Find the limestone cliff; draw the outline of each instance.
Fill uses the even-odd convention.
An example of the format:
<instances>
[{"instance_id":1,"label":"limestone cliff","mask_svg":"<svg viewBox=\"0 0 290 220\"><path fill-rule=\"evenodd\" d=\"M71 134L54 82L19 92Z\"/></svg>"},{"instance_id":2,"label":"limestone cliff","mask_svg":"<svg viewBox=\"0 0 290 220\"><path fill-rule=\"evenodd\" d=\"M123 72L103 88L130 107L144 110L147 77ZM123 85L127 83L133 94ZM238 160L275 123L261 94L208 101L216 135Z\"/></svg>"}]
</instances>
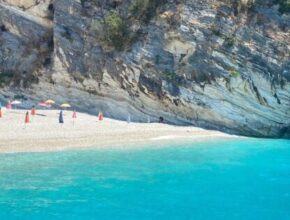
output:
<instances>
[{"instance_id":1,"label":"limestone cliff","mask_svg":"<svg viewBox=\"0 0 290 220\"><path fill-rule=\"evenodd\" d=\"M93 113L102 110L107 116L124 119L130 115L134 121L147 121L148 116L155 120L161 115L170 123L194 125L221 130L232 133L263 137L290 137L290 20L289 13L282 10L277 1L223 0L106 0L0 0L0 99L23 98L27 103L52 98L60 102L68 101L81 110Z\"/></svg>"}]
</instances>

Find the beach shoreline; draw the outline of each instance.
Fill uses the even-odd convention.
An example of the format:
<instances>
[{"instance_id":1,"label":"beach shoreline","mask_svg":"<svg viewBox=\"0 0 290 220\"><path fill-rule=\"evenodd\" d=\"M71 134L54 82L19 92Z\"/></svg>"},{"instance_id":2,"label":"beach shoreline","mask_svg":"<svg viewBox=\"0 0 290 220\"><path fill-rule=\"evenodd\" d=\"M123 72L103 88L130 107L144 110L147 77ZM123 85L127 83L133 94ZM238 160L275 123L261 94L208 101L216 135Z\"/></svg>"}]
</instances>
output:
<instances>
[{"instance_id":1,"label":"beach shoreline","mask_svg":"<svg viewBox=\"0 0 290 220\"><path fill-rule=\"evenodd\" d=\"M59 110L38 110L36 116L30 116L31 123L25 125L25 114L27 110L3 110L3 116L0 120L0 153L48 152L55 151L60 151L74 149L93 149L116 148L138 148L137 146L143 145L147 143L152 144L169 143L184 140L196 141L214 139L231 139L238 138L238 136L231 135L217 131L207 130L195 127L185 126L178 126L156 123L132 123L106 118L102 121L98 121L98 117L82 113L77 113L77 119L72 119L73 111L64 111L64 124L59 124L58 121Z\"/></svg>"}]
</instances>

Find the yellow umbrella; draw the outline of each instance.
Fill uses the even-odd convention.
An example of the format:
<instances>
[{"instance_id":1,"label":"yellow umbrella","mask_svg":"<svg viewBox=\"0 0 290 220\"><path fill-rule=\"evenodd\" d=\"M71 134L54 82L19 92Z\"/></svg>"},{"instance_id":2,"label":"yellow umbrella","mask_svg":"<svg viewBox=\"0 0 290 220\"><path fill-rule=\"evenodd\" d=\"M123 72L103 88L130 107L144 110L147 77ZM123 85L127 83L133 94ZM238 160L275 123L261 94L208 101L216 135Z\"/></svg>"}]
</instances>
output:
<instances>
[{"instance_id":1,"label":"yellow umbrella","mask_svg":"<svg viewBox=\"0 0 290 220\"><path fill-rule=\"evenodd\" d=\"M51 105L51 104L55 104L55 101L50 99L46 101L45 102L45 103Z\"/></svg>"},{"instance_id":2,"label":"yellow umbrella","mask_svg":"<svg viewBox=\"0 0 290 220\"><path fill-rule=\"evenodd\" d=\"M70 108L72 106L70 104L66 103L65 103L60 106L63 108Z\"/></svg>"}]
</instances>

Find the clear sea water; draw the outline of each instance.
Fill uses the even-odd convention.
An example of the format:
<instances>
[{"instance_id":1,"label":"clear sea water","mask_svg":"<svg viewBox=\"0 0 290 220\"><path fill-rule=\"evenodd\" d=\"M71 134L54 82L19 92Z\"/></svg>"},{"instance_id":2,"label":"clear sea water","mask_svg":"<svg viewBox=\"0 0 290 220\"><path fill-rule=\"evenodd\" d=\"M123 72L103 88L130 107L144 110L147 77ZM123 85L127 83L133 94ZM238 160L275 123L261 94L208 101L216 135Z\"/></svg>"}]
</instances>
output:
<instances>
[{"instance_id":1,"label":"clear sea water","mask_svg":"<svg viewBox=\"0 0 290 220\"><path fill-rule=\"evenodd\" d=\"M290 219L290 140L285 140L241 139L243 140L217 141L173 144L165 147L155 146L149 146L145 148L124 150L120 149L71 151L48 153L38 153L4 154L0 155L0 220L48 220L58 219L65 220L126 219L176 219L213 220L217 219L228 220L238 219L273 220L283 220Z\"/></svg>"}]
</instances>

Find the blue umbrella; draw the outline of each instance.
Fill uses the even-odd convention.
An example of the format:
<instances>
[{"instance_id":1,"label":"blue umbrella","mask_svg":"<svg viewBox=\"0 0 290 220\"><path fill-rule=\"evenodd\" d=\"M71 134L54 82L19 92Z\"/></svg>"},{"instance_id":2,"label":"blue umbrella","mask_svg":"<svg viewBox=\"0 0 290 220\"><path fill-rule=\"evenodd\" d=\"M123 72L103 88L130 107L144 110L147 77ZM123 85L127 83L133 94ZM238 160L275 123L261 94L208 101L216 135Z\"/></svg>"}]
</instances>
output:
<instances>
[{"instance_id":1,"label":"blue umbrella","mask_svg":"<svg viewBox=\"0 0 290 220\"><path fill-rule=\"evenodd\" d=\"M59 123L63 124L64 122L63 115L63 111L61 109L59 116Z\"/></svg>"},{"instance_id":2,"label":"blue umbrella","mask_svg":"<svg viewBox=\"0 0 290 220\"><path fill-rule=\"evenodd\" d=\"M0 100L0 108L2 108L2 102Z\"/></svg>"}]
</instances>

